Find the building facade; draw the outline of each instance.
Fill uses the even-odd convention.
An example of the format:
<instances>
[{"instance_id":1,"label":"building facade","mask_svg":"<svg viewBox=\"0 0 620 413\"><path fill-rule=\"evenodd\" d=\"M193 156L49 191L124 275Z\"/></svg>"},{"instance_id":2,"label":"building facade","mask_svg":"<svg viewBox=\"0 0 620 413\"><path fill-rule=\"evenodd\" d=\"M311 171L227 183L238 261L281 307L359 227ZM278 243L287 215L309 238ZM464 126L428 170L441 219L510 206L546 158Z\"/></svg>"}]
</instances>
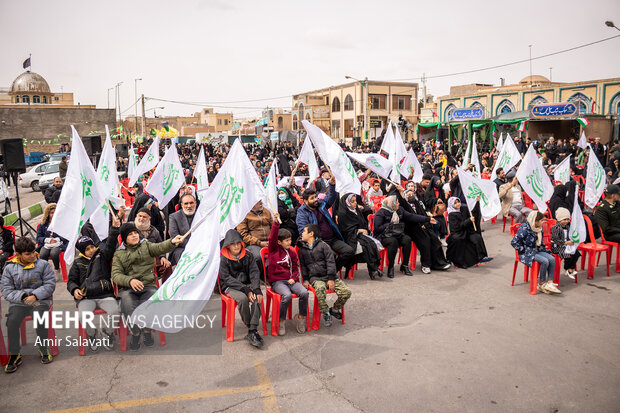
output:
<instances>
[{"instance_id":1,"label":"building facade","mask_svg":"<svg viewBox=\"0 0 620 413\"><path fill-rule=\"evenodd\" d=\"M308 120L319 127L334 139L351 141L354 137L361 137L363 133L364 119L364 100L365 92L363 82L356 81L350 83L293 95L292 110L292 130L303 130L301 120ZM378 137L387 126L390 121L397 123L402 120L411 125L415 125L418 120L418 83L410 83L374 81L370 80L367 85L368 89L369 139Z\"/></svg>"}]
</instances>

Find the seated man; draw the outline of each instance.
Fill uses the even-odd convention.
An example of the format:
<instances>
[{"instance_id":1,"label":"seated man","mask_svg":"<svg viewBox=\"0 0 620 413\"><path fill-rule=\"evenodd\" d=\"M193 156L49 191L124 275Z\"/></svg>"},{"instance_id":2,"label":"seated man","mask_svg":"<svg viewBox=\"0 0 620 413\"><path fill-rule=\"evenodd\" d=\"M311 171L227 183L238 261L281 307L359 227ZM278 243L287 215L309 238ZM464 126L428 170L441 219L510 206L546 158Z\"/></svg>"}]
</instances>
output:
<instances>
[{"instance_id":1,"label":"seated man","mask_svg":"<svg viewBox=\"0 0 620 413\"><path fill-rule=\"evenodd\" d=\"M342 319L342 314L340 310L351 296L351 291L345 283L337 277L337 273L334 255L330 247L320 239L320 228L314 224L308 224L303 230L301 234L301 240L299 243L299 254L302 276L304 280L303 286L307 288L310 284L314 288L319 307L319 310L323 317L324 323L326 327L332 326L332 316L338 319ZM326 301L326 289L335 290L337 298L332 308L329 307Z\"/></svg>"},{"instance_id":2,"label":"seated man","mask_svg":"<svg viewBox=\"0 0 620 413\"><path fill-rule=\"evenodd\" d=\"M145 239L152 243L158 243L163 241L159 232L158 229L151 224L152 211L145 207L138 211L134 223L136 226L140 233L141 239ZM170 262L164 255L157 257L156 265L157 275L161 280L162 283L166 281L168 277L172 274L172 266Z\"/></svg>"},{"instance_id":3,"label":"seated man","mask_svg":"<svg viewBox=\"0 0 620 413\"><path fill-rule=\"evenodd\" d=\"M522 193L522 189L519 184L514 172L511 172L505 176L508 183L501 186L498 194L501 201L503 216L508 217L509 214L514 217L516 223L523 223L527 218L527 217L532 210L524 205L524 201Z\"/></svg>"},{"instance_id":4,"label":"seated man","mask_svg":"<svg viewBox=\"0 0 620 413\"><path fill-rule=\"evenodd\" d=\"M130 316L138 306L149 299L157 291L156 276L154 272L154 258L171 251L184 240L179 234L172 239L160 243L154 244L140 238L139 231L133 223L124 223L120 229L122 244L114 255L112 270L112 281L118 285L122 314ZM136 325L130 323L129 328L132 335L129 349L136 352L140 347L140 335L144 331L144 346L151 347L154 343L150 328L142 330Z\"/></svg>"},{"instance_id":5,"label":"seated man","mask_svg":"<svg viewBox=\"0 0 620 413\"><path fill-rule=\"evenodd\" d=\"M242 237L246 250L250 252L254 257L259 267L261 278L263 275L262 265L260 257L260 250L267 247L269 236L273 222L272 216L269 212L264 210L262 201L258 201L251 211L247 214L245 218L236 228L239 233Z\"/></svg>"},{"instance_id":6,"label":"seated man","mask_svg":"<svg viewBox=\"0 0 620 413\"><path fill-rule=\"evenodd\" d=\"M186 234L190 229L195 215L196 207L196 200L192 194L186 194L181 197L181 209L169 216L169 233L172 238ZM176 265L192 235L190 233L183 241L172 253L170 256L170 261L172 265Z\"/></svg>"},{"instance_id":7,"label":"seated man","mask_svg":"<svg viewBox=\"0 0 620 413\"><path fill-rule=\"evenodd\" d=\"M620 186L613 184L611 184L606 186L605 198L597 205L595 212L595 217L606 240L613 242L620 242L620 205L617 200L620 200Z\"/></svg>"},{"instance_id":8,"label":"seated man","mask_svg":"<svg viewBox=\"0 0 620 413\"><path fill-rule=\"evenodd\" d=\"M101 342L104 348L109 351L114 350L114 331L113 320L117 320L120 313L118 304L114 295L114 291L111 281L111 262L117 247L120 224L120 220L112 214L113 223L105 243L98 244L87 236L80 237L75 245L80 254L74 262L68 276L67 289L77 302L78 313L87 312L92 313L98 308L102 309L107 313L99 317L99 323L95 322L95 326L102 326L103 339ZM96 338L97 330L87 323L85 327L88 338L90 351L96 352L99 348ZM108 318L106 323L101 321L102 316Z\"/></svg>"},{"instance_id":9,"label":"seated man","mask_svg":"<svg viewBox=\"0 0 620 413\"><path fill-rule=\"evenodd\" d=\"M263 340L258 331L261 313L260 307L263 299L262 292L260 288L260 278L258 266L253 256L248 254L241 237L238 231L232 229L227 232L222 245L220 267L220 286L222 294L229 294L238 304L238 309L244 323L248 328L248 333L245 338L253 347L262 348Z\"/></svg>"},{"instance_id":10,"label":"seated man","mask_svg":"<svg viewBox=\"0 0 620 413\"><path fill-rule=\"evenodd\" d=\"M337 273L344 265L348 272L353 263L355 250L345 242L339 230L333 220L329 209L333 204L337 198L338 194L335 190L335 179L333 176L329 181L329 189L326 196L323 200L319 200L315 191L311 189L305 190L303 194L304 204L298 210L296 220L299 233L309 224L315 224L319 226L322 235L321 239L328 244L337 255L336 262L336 267Z\"/></svg>"},{"instance_id":11,"label":"seated man","mask_svg":"<svg viewBox=\"0 0 620 413\"><path fill-rule=\"evenodd\" d=\"M16 256L5 265L1 281L1 293L10 304L7 317L7 328L9 344L9 360L5 368L5 373L14 373L22 362L20 351L20 327L23 320L27 316L32 316L34 311L42 315L48 311L56 284L54 271L47 261L39 259L35 251L35 244L31 239L23 237L16 240L15 247ZM53 359L48 347L44 345L48 338L48 330L42 322L37 327L37 339L35 343L41 356L41 364L51 363Z\"/></svg>"},{"instance_id":12,"label":"seated man","mask_svg":"<svg viewBox=\"0 0 620 413\"><path fill-rule=\"evenodd\" d=\"M44 195L45 201L49 204L58 202L63 186L63 180L59 177L55 177L53 183L53 185L47 188Z\"/></svg>"}]
</instances>

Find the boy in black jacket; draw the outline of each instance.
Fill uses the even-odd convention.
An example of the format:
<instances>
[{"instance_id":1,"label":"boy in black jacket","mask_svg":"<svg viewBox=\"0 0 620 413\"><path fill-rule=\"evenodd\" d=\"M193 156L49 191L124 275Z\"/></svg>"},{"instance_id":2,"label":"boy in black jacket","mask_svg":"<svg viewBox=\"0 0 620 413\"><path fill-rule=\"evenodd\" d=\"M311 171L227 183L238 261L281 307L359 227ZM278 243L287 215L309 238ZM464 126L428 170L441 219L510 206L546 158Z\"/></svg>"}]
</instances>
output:
<instances>
[{"instance_id":1,"label":"boy in black jacket","mask_svg":"<svg viewBox=\"0 0 620 413\"><path fill-rule=\"evenodd\" d=\"M254 257L246 251L241 235L234 228L227 232L222 245L220 267L220 273L221 293L230 295L238 304L238 309L243 321L250 330L245 338L255 347L262 348L263 340L257 330L260 320L262 301L263 297L260 287L260 273Z\"/></svg>"},{"instance_id":2,"label":"boy in black jacket","mask_svg":"<svg viewBox=\"0 0 620 413\"><path fill-rule=\"evenodd\" d=\"M328 327L332 325L332 316L338 319L343 319L340 310L351 296L351 291L345 283L336 276L337 272L334 254L329 245L320 239L320 228L314 224L308 224L303 230L299 244L299 256L304 285L307 288L311 284L315 291L316 297L318 301L319 309L323 316L325 326ZM337 299L331 309L326 302L326 289L335 291Z\"/></svg>"},{"instance_id":3,"label":"boy in black jacket","mask_svg":"<svg viewBox=\"0 0 620 413\"><path fill-rule=\"evenodd\" d=\"M94 322L95 326L100 326L103 334L102 340L96 340L97 330L88 324L84 326L89 337L88 341L90 350L94 352L99 350L99 341L108 352L114 349L114 320L119 320L120 312L111 281L111 262L118 245L120 222L116 216L112 215L113 223L105 243L100 243L99 249L90 237L83 236L78 239L76 246L79 251L79 256L74 262L68 275L67 289L75 299L78 309L78 313L91 312L98 308L102 309L107 313L96 318ZM107 322L102 321L102 317L107 317Z\"/></svg>"}]
</instances>

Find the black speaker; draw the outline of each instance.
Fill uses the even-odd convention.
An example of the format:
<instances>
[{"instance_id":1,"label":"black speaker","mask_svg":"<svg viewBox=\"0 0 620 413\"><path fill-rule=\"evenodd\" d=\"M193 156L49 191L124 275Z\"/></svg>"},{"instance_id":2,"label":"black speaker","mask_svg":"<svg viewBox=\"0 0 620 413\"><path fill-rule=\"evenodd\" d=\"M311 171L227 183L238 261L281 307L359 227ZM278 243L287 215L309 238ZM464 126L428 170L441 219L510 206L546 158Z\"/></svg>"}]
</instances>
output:
<instances>
[{"instance_id":1,"label":"black speaker","mask_svg":"<svg viewBox=\"0 0 620 413\"><path fill-rule=\"evenodd\" d=\"M5 139L0 142L0 148L4 157L4 170L8 172L25 172L26 170L25 160L23 146L23 139Z\"/></svg>"},{"instance_id":2,"label":"black speaker","mask_svg":"<svg viewBox=\"0 0 620 413\"><path fill-rule=\"evenodd\" d=\"M85 148L88 155L91 156L95 154L100 154L102 149L101 142L101 135L90 135L81 137Z\"/></svg>"},{"instance_id":3,"label":"black speaker","mask_svg":"<svg viewBox=\"0 0 620 413\"><path fill-rule=\"evenodd\" d=\"M126 158L130 155L128 154L129 146L128 144L119 144L114 148L116 148L116 152L118 157L121 157Z\"/></svg>"}]
</instances>

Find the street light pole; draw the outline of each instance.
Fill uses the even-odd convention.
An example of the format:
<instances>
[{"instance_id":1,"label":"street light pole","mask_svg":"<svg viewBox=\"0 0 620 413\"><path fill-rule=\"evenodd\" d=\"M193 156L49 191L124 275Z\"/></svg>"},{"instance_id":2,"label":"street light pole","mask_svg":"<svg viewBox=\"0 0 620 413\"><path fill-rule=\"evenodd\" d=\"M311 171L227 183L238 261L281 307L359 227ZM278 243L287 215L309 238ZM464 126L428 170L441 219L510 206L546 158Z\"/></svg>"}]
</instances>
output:
<instances>
[{"instance_id":1,"label":"street light pole","mask_svg":"<svg viewBox=\"0 0 620 413\"><path fill-rule=\"evenodd\" d=\"M107 91L107 107L109 110L110 100L109 92L115 88L108 88Z\"/></svg>"},{"instance_id":2,"label":"street light pole","mask_svg":"<svg viewBox=\"0 0 620 413\"><path fill-rule=\"evenodd\" d=\"M135 110L135 132L137 135L138 127L138 122L137 117L138 111L137 100L137 82L142 80L142 78L138 78L134 79L134 102Z\"/></svg>"},{"instance_id":3,"label":"street light pole","mask_svg":"<svg viewBox=\"0 0 620 413\"><path fill-rule=\"evenodd\" d=\"M120 101L120 84L121 86L123 82L122 81L116 84L116 88L117 104L116 102L118 109L118 120L120 126L122 122L121 106Z\"/></svg>"},{"instance_id":4,"label":"street light pole","mask_svg":"<svg viewBox=\"0 0 620 413\"><path fill-rule=\"evenodd\" d=\"M611 28L615 28L620 31L620 28L619 28L616 26L615 25L612 21L606 21L605 24L606 26Z\"/></svg>"},{"instance_id":5,"label":"street light pole","mask_svg":"<svg viewBox=\"0 0 620 413\"><path fill-rule=\"evenodd\" d=\"M345 78L354 80L359 81L363 89L363 133L361 139L361 143L368 143L369 139L369 110L368 105L369 93L368 86L369 88L368 81L368 77L365 77L363 81L350 76L346 75Z\"/></svg>"}]
</instances>

